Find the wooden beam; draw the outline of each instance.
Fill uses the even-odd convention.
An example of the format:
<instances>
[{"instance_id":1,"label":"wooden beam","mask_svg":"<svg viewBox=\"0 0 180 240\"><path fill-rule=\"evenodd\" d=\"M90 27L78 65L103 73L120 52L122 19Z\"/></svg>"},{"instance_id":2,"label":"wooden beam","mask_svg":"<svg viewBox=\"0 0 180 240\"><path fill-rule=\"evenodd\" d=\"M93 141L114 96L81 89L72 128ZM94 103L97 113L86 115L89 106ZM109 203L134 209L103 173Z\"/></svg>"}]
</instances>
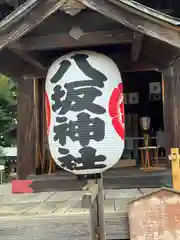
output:
<instances>
[{"instance_id":1,"label":"wooden beam","mask_svg":"<svg viewBox=\"0 0 180 240\"><path fill-rule=\"evenodd\" d=\"M83 11L75 16L74 17L70 16L62 11L58 11L56 12L48 18L48 20L43 22L38 26L33 29L28 33L28 37L43 36L51 35L55 34L68 34L70 30L74 26L78 27L82 29L84 33L100 31L107 31L112 30L110 31L118 30L122 32L125 31L125 33L128 29L122 25L121 25L117 22L103 15L98 12L92 11L91 9L87 9L89 10ZM61 19L61 21L58 20ZM91 21L88 20L91 19ZM63 23L65 22L66 24Z\"/></svg>"},{"instance_id":2,"label":"wooden beam","mask_svg":"<svg viewBox=\"0 0 180 240\"><path fill-rule=\"evenodd\" d=\"M130 56L130 54L124 53L117 53L115 54L108 54L109 57L116 63L119 68L121 72L125 72L142 71L157 70L158 68L158 66L154 63L153 63L145 58L144 57L140 57L137 62L132 62Z\"/></svg>"},{"instance_id":3,"label":"wooden beam","mask_svg":"<svg viewBox=\"0 0 180 240\"><path fill-rule=\"evenodd\" d=\"M143 34L154 38L167 43L173 46L180 48L180 35L179 28L160 19L160 17L157 21L157 18L153 17L150 19L145 18L146 14L141 13L137 14L137 10L136 12L132 12L132 7L129 11L129 6L122 8L122 6L116 6L118 5L118 1L114 0L112 1L116 3L112 3L107 0L102 1L90 0L77 0L79 1L91 9L100 13L118 22L135 31L140 32Z\"/></svg>"},{"instance_id":4,"label":"wooden beam","mask_svg":"<svg viewBox=\"0 0 180 240\"><path fill-rule=\"evenodd\" d=\"M16 54L9 49L7 48L5 48L0 51L0 71L1 73L14 78L17 77L22 77L27 76L31 78L36 76L37 77L45 76L47 74L47 70L41 69L33 65L19 57L20 56Z\"/></svg>"},{"instance_id":5,"label":"wooden beam","mask_svg":"<svg viewBox=\"0 0 180 240\"><path fill-rule=\"evenodd\" d=\"M17 136L17 169L18 179L23 179L21 180L27 179L28 175L31 174L35 174L36 168L35 155L36 157L36 143L35 139L36 135L35 131L34 112L34 79L22 79L22 78L18 80L18 96L17 113L18 117Z\"/></svg>"},{"instance_id":6,"label":"wooden beam","mask_svg":"<svg viewBox=\"0 0 180 240\"><path fill-rule=\"evenodd\" d=\"M44 70L37 68L25 61L17 55L15 54L7 48L6 48L1 51L0 52L0 72L4 73L6 75L14 77L20 77L24 76L30 80L33 78L31 77L45 78L47 74L47 70ZM141 55L137 62L132 62L130 58L130 55L129 46L128 49L124 48L120 52L112 53L104 53L114 60L118 65L120 69L122 72L135 71L140 71L145 70L156 69L161 66L161 60L156 61L152 61L152 57L151 59L147 59L146 55ZM54 51L55 54L54 54L50 57L43 59L43 63L48 67L52 64L52 62L62 55L61 51Z\"/></svg>"},{"instance_id":7,"label":"wooden beam","mask_svg":"<svg viewBox=\"0 0 180 240\"><path fill-rule=\"evenodd\" d=\"M173 65L173 64L176 60L178 57L180 53L180 49L177 49L177 48L160 41L158 41L155 39L145 37L143 41L143 43L141 51L141 56L145 58L150 62L151 62L156 65L161 72L166 69Z\"/></svg>"},{"instance_id":8,"label":"wooden beam","mask_svg":"<svg viewBox=\"0 0 180 240\"><path fill-rule=\"evenodd\" d=\"M132 32L128 30L122 30L118 30L100 31L84 33L76 39L71 36L68 34L57 34L44 36L32 37L25 37L19 41L12 44L11 45L11 49L17 49L23 51L37 50L54 49L70 48L79 47L83 47L97 45L115 44L122 43L120 44L127 43L131 43L132 41Z\"/></svg>"},{"instance_id":9,"label":"wooden beam","mask_svg":"<svg viewBox=\"0 0 180 240\"><path fill-rule=\"evenodd\" d=\"M132 49L131 52L131 59L133 62L137 62L140 56L142 47L143 39L144 38L143 34L136 32L134 32L133 35Z\"/></svg>"},{"instance_id":10,"label":"wooden beam","mask_svg":"<svg viewBox=\"0 0 180 240\"><path fill-rule=\"evenodd\" d=\"M4 48L4 47L18 39L26 34L55 12L61 7L62 7L66 0L41 0L42 1L38 1L38 5L34 8L32 9L31 13L26 16L23 20L21 18L21 22L13 27L10 31L7 27L3 32L3 27L2 29L0 39L0 49ZM7 24L10 25L10 23Z\"/></svg>"},{"instance_id":11,"label":"wooden beam","mask_svg":"<svg viewBox=\"0 0 180 240\"><path fill-rule=\"evenodd\" d=\"M11 51L17 55L25 61L29 63L35 67L40 68L38 69L44 70L47 68L41 63L40 62L37 58L36 56L31 56L34 54L30 53L32 54L29 54L23 51L18 50L18 49L9 48L10 50Z\"/></svg>"},{"instance_id":12,"label":"wooden beam","mask_svg":"<svg viewBox=\"0 0 180 240\"><path fill-rule=\"evenodd\" d=\"M14 24L21 19L27 14L35 7L39 4L39 0L30 0L28 1L27 1L23 4L17 8L12 12L11 13L8 17L4 18L1 22L0 20L0 32L12 26L12 24Z\"/></svg>"},{"instance_id":13,"label":"wooden beam","mask_svg":"<svg viewBox=\"0 0 180 240\"><path fill-rule=\"evenodd\" d=\"M156 64L156 60L155 62L151 61L150 60L145 58L144 56L139 58L137 62L132 62L130 56L130 52L126 50L120 52L112 53L103 53L112 59L117 65L119 68L121 72L129 72L138 71L153 70L157 70L160 65ZM63 56L57 52L57 55L47 59L46 65L49 66L59 57ZM46 76L47 75L43 76L46 77Z\"/></svg>"}]
</instances>

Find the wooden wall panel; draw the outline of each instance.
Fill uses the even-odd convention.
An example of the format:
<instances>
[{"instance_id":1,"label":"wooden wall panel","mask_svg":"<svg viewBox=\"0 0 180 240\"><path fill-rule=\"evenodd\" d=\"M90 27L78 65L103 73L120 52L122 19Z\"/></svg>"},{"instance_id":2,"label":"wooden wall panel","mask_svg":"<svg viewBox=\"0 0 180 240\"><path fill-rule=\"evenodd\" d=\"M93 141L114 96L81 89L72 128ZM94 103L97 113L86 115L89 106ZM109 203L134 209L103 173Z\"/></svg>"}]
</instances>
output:
<instances>
[{"instance_id":1,"label":"wooden wall panel","mask_svg":"<svg viewBox=\"0 0 180 240\"><path fill-rule=\"evenodd\" d=\"M39 100L40 110L39 108L40 116L40 122L39 126L40 130L40 141L41 159L42 162L41 167L41 172L43 173L48 171L47 168L46 158L47 140L47 134L46 121L45 104L45 80L43 77L39 82Z\"/></svg>"}]
</instances>

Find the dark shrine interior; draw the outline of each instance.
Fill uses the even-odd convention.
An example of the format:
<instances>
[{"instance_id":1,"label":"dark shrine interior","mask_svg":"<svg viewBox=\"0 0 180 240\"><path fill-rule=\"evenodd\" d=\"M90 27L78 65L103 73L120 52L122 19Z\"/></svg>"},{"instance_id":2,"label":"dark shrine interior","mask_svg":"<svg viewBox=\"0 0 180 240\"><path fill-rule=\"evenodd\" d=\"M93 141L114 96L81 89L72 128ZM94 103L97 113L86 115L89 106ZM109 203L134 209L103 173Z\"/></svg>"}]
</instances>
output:
<instances>
[{"instance_id":1,"label":"dark shrine interior","mask_svg":"<svg viewBox=\"0 0 180 240\"><path fill-rule=\"evenodd\" d=\"M137 92L139 93L139 104L125 104L125 113L137 114L139 117L143 117L148 116L151 118L151 132L152 134L159 130L159 129L163 130L163 112L162 95L158 96L157 99L153 100L149 94L149 83L154 82L158 82L162 85L162 76L160 72L154 71L143 71L139 72L130 72L122 73L123 84L124 88L124 93Z\"/></svg>"}]
</instances>

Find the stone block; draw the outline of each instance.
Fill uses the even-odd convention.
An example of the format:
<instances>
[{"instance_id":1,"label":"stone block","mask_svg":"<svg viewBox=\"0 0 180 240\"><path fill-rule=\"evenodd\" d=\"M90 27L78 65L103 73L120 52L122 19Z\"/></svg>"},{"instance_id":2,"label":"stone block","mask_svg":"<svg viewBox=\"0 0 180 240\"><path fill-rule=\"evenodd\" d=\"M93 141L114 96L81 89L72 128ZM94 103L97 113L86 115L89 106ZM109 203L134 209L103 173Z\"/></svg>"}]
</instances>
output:
<instances>
[{"instance_id":1,"label":"stone block","mask_svg":"<svg viewBox=\"0 0 180 240\"><path fill-rule=\"evenodd\" d=\"M82 201L80 200L81 201L73 200L69 202L71 202L71 205L68 211L68 213L82 213L86 211L88 209L82 208Z\"/></svg>"},{"instance_id":2,"label":"stone block","mask_svg":"<svg viewBox=\"0 0 180 240\"><path fill-rule=\"evenodd\" d=\"M105 193L105 199L114 199L129 198L137 198L143 195L142 194L138 189L119 189L115 190L109 189L110 190L106 190Z\"/></svg>"},{"instance_id":3,"label":"stone block","mask_svg":"<svg viewBox=\"0 0 180 240\"><path fill-rule=\"evenodd\" d=\"M121 199L116 199L115 202L115 210L118 212L122 212L127 213L128 209L128 204L132 202L134 199L130 198L125 198Z\"/></svg>"},{"instance_id":4,"label":"stone block","mask_svg":"<svg viewBox=\"0 0 180 240\"><path fill-rule=\"evenodd\" d=\"M19 203L15 204L11 204L3 205L0 207L0 216L9 216L20 215L24 212L25 212L32 207L30 204L26 203Z\"/></svg>"},{"instance_id":5,"label":"stone block","mask_svg":"<svg viewBox=\"0 0 180 240\"><path fill-rule=\"evenodd\" d=\"M149 194L158 190L160 188L140 188L141 193L144 195Z\"/></svg>"},{"instance_id":6,"label":"stone block","mask_svg":"<svg viewBox=\"0 0 180 240\"><path fill-rule=\"evenodd\" d=\"M30 209L23 214L26 215L36 215L49 214L53 214L57 209L62 211L64 211L65 208L66 210L67 204L66 202L45 202L40 204L39 204Z\"/></svg>"}]
</instances>

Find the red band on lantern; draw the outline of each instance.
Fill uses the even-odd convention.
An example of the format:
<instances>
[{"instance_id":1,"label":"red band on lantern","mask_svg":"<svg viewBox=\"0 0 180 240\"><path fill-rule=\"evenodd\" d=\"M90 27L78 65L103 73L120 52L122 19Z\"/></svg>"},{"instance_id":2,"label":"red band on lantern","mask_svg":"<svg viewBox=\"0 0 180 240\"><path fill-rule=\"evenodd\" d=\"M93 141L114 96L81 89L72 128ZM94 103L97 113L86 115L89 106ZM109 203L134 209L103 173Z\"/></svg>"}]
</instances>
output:
<instances>
[{"instance_id":1,"label":"red band on lantern","mask_svg":"<svg viewBox=\"0 0 180 240\"><path fill-rule=\"evenodd\" d=\"M109 114L112 118L112 124L119 136L124 140L124 110L123 93L123 86L121 82L118 86L118 88L115 88L112 93L109 102Z\"/></svg>"}]
</instances>

